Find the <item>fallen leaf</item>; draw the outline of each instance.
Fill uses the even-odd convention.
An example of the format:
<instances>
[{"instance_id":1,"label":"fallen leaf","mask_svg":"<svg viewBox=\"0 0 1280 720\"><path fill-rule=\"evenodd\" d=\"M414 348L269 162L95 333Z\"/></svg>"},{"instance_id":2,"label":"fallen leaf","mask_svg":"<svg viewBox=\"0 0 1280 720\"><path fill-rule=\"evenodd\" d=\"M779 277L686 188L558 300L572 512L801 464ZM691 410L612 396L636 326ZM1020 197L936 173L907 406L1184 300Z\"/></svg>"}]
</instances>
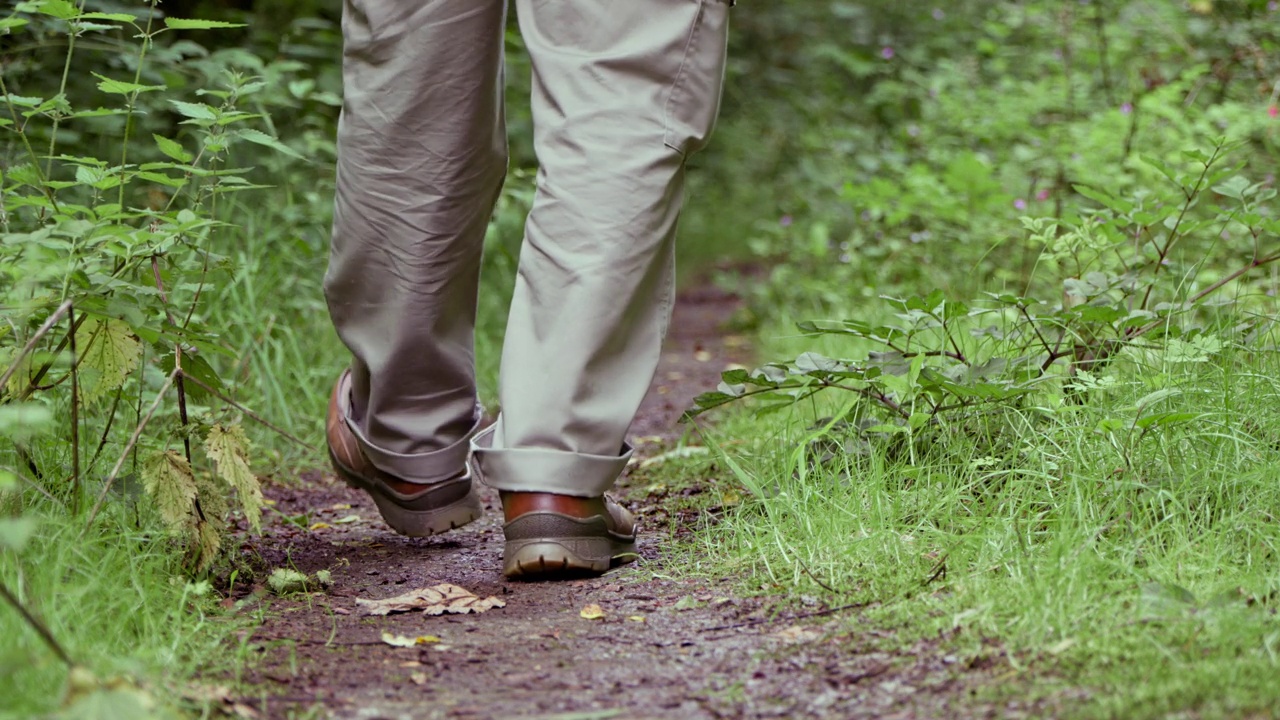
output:
<instances>
[{"instance_id":1,"label":"fallen leaf","mask_svg":"<svg viewBox=\"0 0 1280 720\"><path fill-rule=\"evenodd\" d=\"M435 636L429 635L410 637L395 634L388 632L383 632L380 637L383 642L394 647L414 647L420 645L436 643L440 643L440 638Z\"/></svg>"},{"instance_id":2,"label":"fallen leaf","mask_svg":"<svg viewBox=\"0 0 1280 720\"><path fill-rule=\"evenodd\" d=\"M352 508L352 504L342 503L331 505L328 509L334 511L345 510L349 510Z\"/></svg>"},{"instance_id":3,"label":"fallen leaf","mask_svg":"<svg viewBox=\"0 0 1280 720\"><path fill-rule=\"evenodd\" d=\"M583 607L579 614L582 618L592 620L605 618L605 611L597 604L592 603Z\"/></svg>"},{"instance_id":4,"label":"fallen leaf","mask_svg":"<svg viewBox=\"0 0 1280 720\"><path fill-rule=\"evenodd\" d=\"M773 634L777 638L792 642L803 642L815 640L821 636L821 634L798 625L792 625Z\"/></svg>"},{"instance_id":5,"label":"fallen leaf","mask_svg":"<svg viewBox=\"0 0 1280 720\"><path fill-rule=\"evenodd\" d=\"M637 615L633 615L628 617L628 621L639 623L644 623L646 620L644 616Z\"/></svg>"},{"instance_id":6,"label":"fallen leaf","mask_svg":"<svg viewBox=\"0 0 1280 720\"><path fill-rule=\"evenodd\" d=\"M355 599L361 615L383 616L388 614L421 610L428 615L481 613L493 608L505 607L505 602L495 597L481 598L458 586L446 583L419 589L394 597L380 600Z\"/></svg>"},{"instance_id":7,"label":"fallen leaf","mask_svg":"<svg viewBox=\"0 0 1280 720\"><path fill-rule=\"evenodd\" d=\"M334 524L349 524L354 523L360 521L360 516L356 515L348 515L334 521Z\"/></svg>"},{"instance_id":8,"label":"fallen leaf","mask_svg":"<svg viewBox=\"0 0 1280 720\"><path fill-rule=\"evenodd\" d=\"M423 672L416 672L410 674L410 680L415 684L420 686L425 684L427 680L427 675Z\"/></svg>"},{"instance_id":9,"label":"fallen leaf","mask_svg":"<svg viewBox=\"0 0 1280 720\"><path fill-rule=\"evenodd\" d=\"M700 604L698 600L692 596L682 596L674 605L674 609L678 611L684 611L696 608L700 606Z\"/></svg>"},{"instance_id":10,"label":"fallen leaf","mask_svg":"<svg viewBox=\"0 0 1280 720\"><path fill-rule=\"evenodd\" d=\"M316 522L309 526L309 530L314 532L315 531L330 529L331 527L328 523L320 522Z\"/></svg>"},{"instance_id":11,"label":"fallen leaf","mask_svg":"<svg viewBox=\"0 0 1280 720\"><path fill-rule=\"evenodd\" d=\"M422 663L418 661L407 661L399 663L399 667L406 668L412 668L421 667Z\"/></svg>"},{"instance_id":12,"label":"fallen leaf","mask_svg":"<svg viewBox=\"0 0 1280 720\"><path fill-rule=\"evenodd\" d=\"M275 568L269 577L267 583L271 590L278 595L283 595L306 591L308 577L299 571L283 568Z\"/></svg>"},{"instance_id":13,"label":"fallen leaf","mask_svg":"<svg viewBox=\"0 0 1280 720\"><path fill-rule=\"evenodd\" d=\"M705 350L699 350L694 353L694 359L698 362L709 362L712 358L712 354Z\"/></svg>"}]
</instances>

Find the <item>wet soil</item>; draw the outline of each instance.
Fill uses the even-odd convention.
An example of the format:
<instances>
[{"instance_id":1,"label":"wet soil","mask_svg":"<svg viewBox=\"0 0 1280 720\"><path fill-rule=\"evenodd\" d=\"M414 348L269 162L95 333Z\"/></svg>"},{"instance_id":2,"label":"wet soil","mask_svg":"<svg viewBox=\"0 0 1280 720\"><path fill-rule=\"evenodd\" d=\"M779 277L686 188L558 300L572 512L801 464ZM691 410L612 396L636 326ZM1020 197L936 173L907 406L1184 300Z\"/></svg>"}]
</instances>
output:
<instances>
[{"instance_id":1,"label":"wet soil","mask_svg":"<svg viewBox=\"0 0 1280 720\"><path fill-rule=\"evenodd\" d=\"M859 608L817 598L735 597L733 580L689 580L664 573L664 547L713 518L705 511L679 510L643 482L622 480L618 493L641 518L641 561L596 579L551 583L506 582L500 572L502 537L496 494L486 493L487 517L455 532L427 540L397 537L382 524L370 500L322 472L269 490L276 512L262 536L248 543L260 568L291 567L306 573L329 570L334 584L325 592L274 597L261 590L238 601L240 608L264 607L264 621L244 639L255 656L241 680L240 711L263 718L453 719L512 718L606 719L807 718L1018 716L1024 708L976 704L971 693L1009 669L997 650L960 661L928 642L886 653L884 638L851 629ZM726 366L748 360L745 342L721 330L739 302L720 290L704 287L681 295L657 379L632 429L649 458L671 447L686 429L675 422L696 394L714 387ZM388 597L445 581L505 601L507 606L476 615L360 617L354 599ZM384 631L411 637L431 635L440 641L409 648L394 648L379 640ZM605 617L589 620L580 614L587 604L600 605Z\"/></svg>"}]
</instances>

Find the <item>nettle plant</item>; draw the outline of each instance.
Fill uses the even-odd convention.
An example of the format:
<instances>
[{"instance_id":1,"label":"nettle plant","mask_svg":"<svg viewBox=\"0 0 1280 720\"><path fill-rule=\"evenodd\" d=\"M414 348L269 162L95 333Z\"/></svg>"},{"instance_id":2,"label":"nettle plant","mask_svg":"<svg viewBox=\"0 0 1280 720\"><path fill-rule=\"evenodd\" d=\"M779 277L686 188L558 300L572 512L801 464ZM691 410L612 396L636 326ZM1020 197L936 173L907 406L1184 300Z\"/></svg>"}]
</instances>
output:
<instances>
[{"instance_id":1,"label":"nettle plant","mask_svg":"<svg viewBox=\"0 0 1280 720\"><path fill-rule=\"evenodd\" d=\"M201 302L231 269L216 247L228 230L225 195L257 187L229 159L232 146L249 143L296 155L291 149L251 125L263 116L238 109L244 98L264 88L264 82L228 70L223 88L198 90L194 98L179 101L167 84L151 82L179 70L151 67L166 34L230 27L228 23L162 17L154 0L139 13L91 12L66 0L20 2L0 26L6 35L63 33L66 51L61 74L0 72L0 131L7 141L0 156L0 308L0 436L10 447L0 447L0 478L75 512L92 505L86 523L91 524L106 502L130 496L129 488L142 485L164 525L187 546L190 569L205 571L217 557L234 499L253 529L259 524L263 500L237 410L251 414L228 397L210 358L235 355L222 346ZM113 52L110 62L86 62L80 47L111 47L111 39L132 53ZM93 69L92 92L70 91L84 85L84 63ZM142 125L169 128L169 133L138 133Z\"/></svg>"},{"instance_id":2,"label":"nettle plant","mask_svg":"<svg viewBox=\"0 0 1280 720\"><path fill-rule=\"evenodd\" d=\"M942 291L905 298L881 298L893 307L895 322L880 324L856 320L801 322L798 327L807 334L846 336L872 348L861 357L836 359L808 351L789 362L771 362L753 370L737 369L725 372L718 390L699 396L686 418L750 397L763 399L762 412L789 407L830 390L852 394L847 410L818 428L819 434L840 432L914 439L1002 408L1023 407L1031 397L1057 397L1064 406L1087 403L1089 391L1115 384L1114 363L1125 354L1170 363L1204 362L1232 342L1248 342L1272 323L1273 301L1263 293L1238 292L1238 306L1260 297L1262 312L1220 334L1196 326L1220 291L1236 282L1247 283L1255 270L1280 260L1280 222L1272 206L1277 192L1268 184L1251 182L1225 161L1234 145L1220 139L1210 154L1195 150L1183 154L1191 170L1182 170L1150 157L1145 161L1169 181L1167 189L1125 199L1098 188L1076 186L1076 191L1099 206L1057 218L1023 218L1028 242L1038 249L1040 258L1030 286L1055 288L1052 301L1013 293L988 293L968 301L949 300ZM1159 388L1130 407L1128 417L1103 419L1097 429L1126 443L1152 429L1193 420L1187 413L1156 411L1159 401L1173 394L1168 388Z\"/></svg>"}]
</instances>

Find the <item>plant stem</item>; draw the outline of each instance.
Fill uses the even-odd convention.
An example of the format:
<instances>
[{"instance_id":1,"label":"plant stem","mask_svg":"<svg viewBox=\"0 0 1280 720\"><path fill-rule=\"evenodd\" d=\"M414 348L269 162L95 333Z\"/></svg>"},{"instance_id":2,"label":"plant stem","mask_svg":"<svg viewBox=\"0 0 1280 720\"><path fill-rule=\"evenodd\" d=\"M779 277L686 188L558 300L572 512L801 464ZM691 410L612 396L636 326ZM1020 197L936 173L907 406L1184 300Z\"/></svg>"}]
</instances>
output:
<instances>
[{"instance_id":1,"label":"plant stem","mask_svg":"<svg viewBox=\"0 0 1280 720\"><path fill-rule=\"evenodd\" d=\"M0 389L4 388L12 376L20 366L23 359L31 352L42 337L46 334L61 320L62 316L71 310L72 302L68 300L60 305L57 309L42 325L17 355L0 378Z\"/></svg>"},{"instance_id":2,"label":"plant stem","mask_svg":"<svg viewBox=\"0 0 1280 720\"><path fill-rule=\"evenodd\" d=\"M81 504L81 462L79 423L79 410L80 400L78 367L79 357L77 353L74 308L69 309L68 317L69 323L69 340L71 355L71 406L70 413L72 456L72 477L71 481L72 501L72 512L78 512Z\"/></svg>"},{"instance_id":3,"label":"plant stem","mask_svg":"<svg viewBox=\"0 0 1280 720\"><path fill-rule=\"evenodd\" d=\"M102 489L78 538L82 538L94 521L122 467L140 438L143 431L157 411L165 396L177 377L180 370L176 368L167 377L156 397L145 416L140 420L115 466L109 475Z\"/></svg>"},{"instance_id":4,"label":"plant stem","mask_svg":"<svg viewBox=\"0 0 1280 720\"><path fill-rule=\"evenodd\" d=\"M14 607L29 625L42 639L64 664L71 668L75 664L60 644L45 625L28 610L0 579L0 595Z\"/></svg>"}]
</instances>

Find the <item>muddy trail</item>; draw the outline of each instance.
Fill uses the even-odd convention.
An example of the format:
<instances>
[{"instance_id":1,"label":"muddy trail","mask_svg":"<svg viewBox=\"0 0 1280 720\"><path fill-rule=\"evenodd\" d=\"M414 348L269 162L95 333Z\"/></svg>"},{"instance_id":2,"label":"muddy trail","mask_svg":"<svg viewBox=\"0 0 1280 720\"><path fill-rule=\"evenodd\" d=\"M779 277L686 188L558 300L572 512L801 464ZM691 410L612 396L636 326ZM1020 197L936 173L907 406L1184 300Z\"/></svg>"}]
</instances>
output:
<instances>
[{"instance_id":1,"label":"muddy trail","mask_svg":"<svg viewBox=\"0 0 1280 720\"><path fill-rule=\"evenodd\" d=\"M264 603L266 620L245 639L253 655L240 683L239 713L264 718L430 719L539 718L570 720L665 718L882 718L1019 715L1019 708L976 705L971 692L1009 669L996 651L981 662L959 662L928 643L890 653L874 651L884 638L856 632L857 608L842 606L840 597L754 598L734 596L732 580L706 581L669 577L664 571L664 547L714 518L716 508L678 511L665 490L624 477L617 494L641 519L641 561L596 579L551 583L513 583L501 577L501 513L495 493L485 490L486 518L449 534L423 540L398 537L382 524L370 499L320 472L268 492L278 513L251 546L263 569L292 568L307 574L328 570L333 583L324 591L273 597L260 587L241 591L241 607ZM747 361L745 342L722 331L738 303L733 296L705 286L680 297L661 367L632 432L646 458L670 449L685 429L676 421L695 394L714 387L726 365ZM481 614L363 616L356 599L382 599L446 582L506 603ZM382 640L383 633L426 640L412 647L393 647ZM679 492L709 492L716 478L707 476Z\"/></svg>"}]
</instances>

